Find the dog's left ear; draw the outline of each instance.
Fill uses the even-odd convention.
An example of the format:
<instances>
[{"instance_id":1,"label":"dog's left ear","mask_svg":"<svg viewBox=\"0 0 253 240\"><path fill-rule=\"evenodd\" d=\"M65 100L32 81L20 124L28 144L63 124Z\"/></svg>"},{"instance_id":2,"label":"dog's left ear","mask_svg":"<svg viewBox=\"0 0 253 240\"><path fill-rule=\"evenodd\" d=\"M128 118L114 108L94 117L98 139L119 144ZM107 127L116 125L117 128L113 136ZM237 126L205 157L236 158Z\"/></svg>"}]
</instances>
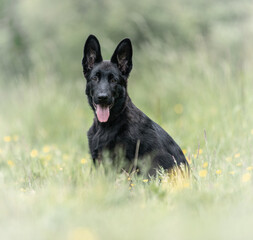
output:
<instances>
[{"instance_id":1,"label":"dog's left ear","mask_svg":"<svg viewBox=\"0 0 253 240\"><path fill-rule=\"evenodd\" d=\"M85 45L84 44L83 57L82 62L84 75L85 75L91 71L95 64L100 62L103 60L102 58L100 46L99 42L95 36L94 35L90 35L87 39Z\"/></svg>"},{"instance_id":2,"label":"dog's left ear","mask_svg":"<svg viewBox=\"0 0 253 240\"><path fill-rule=\"evenodd\" d=\"M113 54L111 58L111 62L117 65L117 66L121 72L124 76L128 77L129 74L132 68L132 45L130 39L126 38L127 39L123 39L118 45Z\"/></svg>"}]
</instances>

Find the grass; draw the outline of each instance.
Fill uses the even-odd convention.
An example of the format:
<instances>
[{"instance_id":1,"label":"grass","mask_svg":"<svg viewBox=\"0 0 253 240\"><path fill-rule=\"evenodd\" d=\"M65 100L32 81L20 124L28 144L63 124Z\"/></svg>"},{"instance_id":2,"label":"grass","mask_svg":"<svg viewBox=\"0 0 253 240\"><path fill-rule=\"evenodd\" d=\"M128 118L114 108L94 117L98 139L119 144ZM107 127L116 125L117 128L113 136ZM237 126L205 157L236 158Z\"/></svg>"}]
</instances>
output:
<instances>
[{"instance_id":1,"label":"grass","mask_svg":"<svg viewBox=\"0 0 253 240\"><path fill-rule=\"evenodd\" d=\"M0 7L1 23L1 45L0 98L0 239L61 239L65 240L172 239L252 239L253 209L253 122L252 107L253 103L252 64L253 60L251 2L246 0L241 2L217 1L179 1L169 3L163 0L152 2L135 1L123 2L78 1L70 3L63 1L36 1L32 3L25 1L15 4L5 1ZM98 35L105 58L109 58L118 41L127 35L133 40L134 52L134 67L128 83L128 91L134 103L168 132L183 149L191 167L191 179L184 179L179 176L172 180L162 173L158 178L149 180L141 176L118 173L108 165L93 170L88 148L86 133L92 122L93 114L88 104L84 93L85 85L80 64L84 36L91 33Z\"/></svg>"}]
</instances>

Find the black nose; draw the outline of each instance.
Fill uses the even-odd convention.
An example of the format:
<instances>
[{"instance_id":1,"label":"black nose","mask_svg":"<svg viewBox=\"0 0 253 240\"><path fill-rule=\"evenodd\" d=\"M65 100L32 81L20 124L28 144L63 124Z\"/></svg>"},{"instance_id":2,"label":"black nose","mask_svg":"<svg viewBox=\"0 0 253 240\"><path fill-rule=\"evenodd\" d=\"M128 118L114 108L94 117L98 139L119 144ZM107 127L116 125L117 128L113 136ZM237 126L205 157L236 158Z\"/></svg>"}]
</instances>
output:
<instances>
[{"instance_id":1,"label":"black nose","mask_svg":"<svg viewBox=\"0 0 253 240\"><path fill-rule=\"evenodd\" d=\"M98 93L98 98L99 102L106 102L108 99L108 95L105 93L100 93L99 95Z\"/></svg>"}]
</instances>

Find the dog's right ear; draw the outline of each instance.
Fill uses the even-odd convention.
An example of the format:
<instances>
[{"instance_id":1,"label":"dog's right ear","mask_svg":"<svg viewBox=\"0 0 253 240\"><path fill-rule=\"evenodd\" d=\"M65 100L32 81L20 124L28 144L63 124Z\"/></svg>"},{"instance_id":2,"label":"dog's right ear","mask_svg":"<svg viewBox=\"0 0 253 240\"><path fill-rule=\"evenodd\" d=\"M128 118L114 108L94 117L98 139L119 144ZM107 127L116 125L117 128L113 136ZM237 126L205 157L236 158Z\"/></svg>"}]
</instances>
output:
<instances>
[{"instance_id":1,"label":"dog's right ear","mask_svg":"<svg viewBox=\"0 0 253 240\"><path fill-rule=\"evenodd\" d=\"M103 60L102 58L100 46L98 39L93 35L90 35L87 39L84 46L82 64L83 68L83 72L85 76L91 71L95 64L100 62Z\"/></svg>"}]
</instances>

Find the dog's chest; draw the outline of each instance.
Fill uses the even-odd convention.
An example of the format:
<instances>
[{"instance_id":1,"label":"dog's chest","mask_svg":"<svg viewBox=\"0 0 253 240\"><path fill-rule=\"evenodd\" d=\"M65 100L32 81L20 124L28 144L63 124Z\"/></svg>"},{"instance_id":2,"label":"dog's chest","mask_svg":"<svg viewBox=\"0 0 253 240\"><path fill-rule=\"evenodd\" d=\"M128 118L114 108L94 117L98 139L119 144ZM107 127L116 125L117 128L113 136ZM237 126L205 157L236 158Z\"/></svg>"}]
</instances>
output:
<instances>
[{"instance_id":1,"label":"dog's chest","mask_svg":"<svg viewBox=\"0 0 253 240\"><path fill-rule=\"evenodd\" d=\"M105 149L112 150L118 145L121 143L121 138L119 134L119 129L117 128L98 128L96 132L94 132L91 139L93 148L94 150L101 151Z\"/></svg>"},{"instance_id":2,"label":"dog's chest","mask_svg":"<svg viewBox=\"0 0 253 240\"><path fill-rule=\"evenodd\" d=\"M130 160L134 158L136 149L136 146L138 138L135 136L136 132L130 131L129 127L126 125L121 125L120 127L116 128L117 127L107 129L99 128L94 132L90 139L92 144L91 145L91 151L94 159L101 155L104 150L109 152L112 156L116 155L121 154L125 155L126 159Z\"/></svg>"}]
</instances>

